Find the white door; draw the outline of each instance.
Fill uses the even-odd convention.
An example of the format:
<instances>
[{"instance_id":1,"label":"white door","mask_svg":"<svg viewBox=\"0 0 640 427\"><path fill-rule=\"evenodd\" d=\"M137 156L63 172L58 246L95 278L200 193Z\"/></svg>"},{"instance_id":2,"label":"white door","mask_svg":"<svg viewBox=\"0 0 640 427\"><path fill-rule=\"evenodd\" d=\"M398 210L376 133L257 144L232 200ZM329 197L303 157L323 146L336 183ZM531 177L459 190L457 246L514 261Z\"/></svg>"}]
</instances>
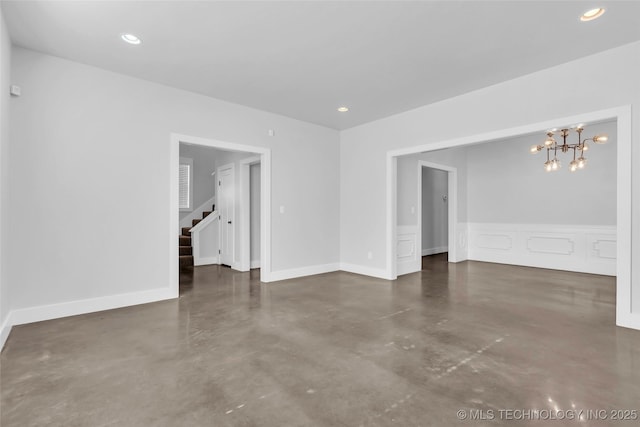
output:
<instances>
[{"instance_id":1,"label":"white door","mask_svg":"<svg viewBox=\"0 0 640 427\"><path fill-rule=\"evenodd\" d=\"M234 221L235 190L234 183L234 172L233 167L220 168L218 174L219 178L218 183L218 202L220 214L220 261L222 265L232 266L234 261L234 230L235 226Z\"/></svg>"}]
</instances>

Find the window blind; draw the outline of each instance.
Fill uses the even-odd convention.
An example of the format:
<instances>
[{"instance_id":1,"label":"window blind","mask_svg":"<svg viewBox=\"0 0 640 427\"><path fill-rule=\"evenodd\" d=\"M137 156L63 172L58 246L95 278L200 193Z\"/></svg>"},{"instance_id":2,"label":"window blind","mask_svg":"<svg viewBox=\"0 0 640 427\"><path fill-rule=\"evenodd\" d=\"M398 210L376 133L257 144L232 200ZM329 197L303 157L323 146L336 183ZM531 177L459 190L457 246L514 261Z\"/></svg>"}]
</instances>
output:
<instances>
[{"instance_id":1,"label":"window blind","mask_svg":"<svg viewBox=\"0 0 640 427\"><path fill-rule=\"evenodd\" d=\"M179 209L190 209L190 171L191 165L187 164L179 164Z\"/></svg>"}]
</instances>

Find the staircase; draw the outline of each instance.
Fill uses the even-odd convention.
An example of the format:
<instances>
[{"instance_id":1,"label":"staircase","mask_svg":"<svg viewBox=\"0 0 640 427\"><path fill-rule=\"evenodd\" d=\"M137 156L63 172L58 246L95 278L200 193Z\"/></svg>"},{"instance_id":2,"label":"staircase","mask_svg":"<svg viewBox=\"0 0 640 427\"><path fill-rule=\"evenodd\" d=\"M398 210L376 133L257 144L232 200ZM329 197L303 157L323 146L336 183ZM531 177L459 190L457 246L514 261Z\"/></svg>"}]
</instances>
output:
<instances>
[{"instance_id":1,"label":"staircase","mask_svg":"<svg viewBox=\"0 0 640 427\"><path fill-rule=\"evenodd\" d=\"M215 208L216 205L212 206L212 211L206 211L202 213L202 219L192 219L192 227L183 227L181 230L181 234L179 237L179 266L181 269L186 268L190 268L194 266L193 250L192 245L190 229L195 226L203 219L210 215Z\"/></svg>"}]
</instances>

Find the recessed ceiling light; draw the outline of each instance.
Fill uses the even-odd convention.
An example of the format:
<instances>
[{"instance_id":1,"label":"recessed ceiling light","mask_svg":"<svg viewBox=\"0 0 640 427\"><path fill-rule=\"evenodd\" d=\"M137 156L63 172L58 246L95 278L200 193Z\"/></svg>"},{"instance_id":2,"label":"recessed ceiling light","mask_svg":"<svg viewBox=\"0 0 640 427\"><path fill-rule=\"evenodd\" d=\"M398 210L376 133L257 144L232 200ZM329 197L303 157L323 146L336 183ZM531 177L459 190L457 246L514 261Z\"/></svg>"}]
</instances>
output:
<instances>
[{"instance_id":1,"label":"recessed ceiling light","mask_svg":"<svg viewBox=\"0 0 640 427\"><path fill-rule=\"evenodd\" d=\"M348 112L349 110L349 108L345 106L342 106L337 109L338 112Z\"/></svg>"},{"instance_id":2,"label":"recessed ceiling light","mask_svg":"<svg viewBox=\"0 0 640 427\"><path fill-rule=\"evenodd\" d=\"M583 14L580 18L581 21L585 22L597 19L605 13L605 9L603 8L596 8L589 10Z\"/></svg>"},{"instance_id":3,"label":"recessed ceiling light","mask_svg":"<svg viewBox=\"0 0 640 427\"><path fill-rule=\"evenodd\" d=\"M127 34L129 33L125 34L122 34L121 36L122 40L130 44L137 45L141 44L141 39L136 36L132 34Z\"/></svg>"}]
</instances>

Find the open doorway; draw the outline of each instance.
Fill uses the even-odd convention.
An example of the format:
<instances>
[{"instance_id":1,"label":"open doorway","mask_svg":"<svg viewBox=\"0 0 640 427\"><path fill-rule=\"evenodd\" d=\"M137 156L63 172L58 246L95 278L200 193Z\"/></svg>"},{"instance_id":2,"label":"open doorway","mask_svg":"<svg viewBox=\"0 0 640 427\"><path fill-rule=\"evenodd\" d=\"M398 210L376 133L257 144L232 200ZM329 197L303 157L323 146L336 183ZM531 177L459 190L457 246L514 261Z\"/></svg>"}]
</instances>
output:
<instances>
[{"instance_id":1,"label":"open doorway","mask_svg":"<svg viewBox=\"0 0 640 427\"><path fill-rule=\"evenodd\" d=\"M419 161L419 191L418 205L420 210L418 215L421 253L421 270L431 269L433 263L448 261L449 241L449 211L448 207L449 193L448 184L450 172L441 168L431 167L427 162Z\"/></svg>"},{"instance_id":2,"label":"open doorway","mask_svg":"<svg viewBox=\"0 0 640 427\"><path fill-rule=\"evenodd\" d=\"M206 240L210 244L216 241L216 229L218 240L218 247L211 251L211 245L198 245L200 252L194 247L194 264L198 264L195 255L199 255L199 265L214 264L225 264L238 271L248 271L250 267L250 214L251 204L249 178L250 166L255 163L261 166L256 170L259 175L259 190L252 193L259 198L258 202L253 204L260 212L253 217L261 223L258 229L260 239L253 239L259 245L259 249L254 248L259 254L260 279L264 282L270 281L271 267L271 255L269 250L271 238L270 217L270 202L271 186L270 177L271 155L269 149L183 135L173 134L171 138L171 178L170 187L171 203L170 228L171 282L177 296L179 287L179 246L176 242L176 230L182 230L185 219L192 221L197 225L187 225L188 231L193 237L194 244L198 238L193 235L193 229L209 221L206 233L201 234L201 240ZM219 153L223 153L221 160L213 164L209 162L206 174L214 178L215 192L202 206L198 206L194 196L192 219L182 215L179 210L181 144L199 150L215 150ZM199 209L204 209L208 219L197 218ZM247 169L247 178L243 174L245 165ZM204 248L211 253L203 253ZM247 187L244 193L245 181Z\"/></svg>"},{"instance_id":3,"label":"open doorway","mask_svg":"<svg viewBox=\"0 0 640 427\"><path fill-rule=\"evenodd\" d=\"M613 122L617 134L616 168L606 172L613 175L616 186L612 191L615 195L615 220L613 241L598 230L591 230L586 237L596 240L586 242L574 236L548 236L557 232L551 227L539 231L548 235L541 237L529 235L530 230L525 227L515 230L502 230L498 233L488 233L470 223L461 228L454 242L449 242L450 248L456 245L466 260L468 251L475 249L470 240L476 239L475 248L490 248L496 252L511 249L511 242L525 239L527 251L559 261L564 253L572 254L577 247L590 252L589 256L609 257L616 256L612 260L615 270L617 295L616 304L616 324L639 329L640 320L631 308L633 300L631 292L631 180L629 159L631 154L631 111L627 106L513 128L446 141L387 152L387 221L387 237L388 277L394 279L402 272L398 260L398 241L401 233L398 224L400 213L398 180L401 174L401 161L405 156L457 147L473 146L488 141L502 141L523 135L537 134L561 126L581 123L591 124ZM576 191L576 186L561 186L551 180L548 184L541 183L541 178L527 184L523 180L509 181L502 179L504 168L515 170L522 167L522 162L503 162L490 173L500 186L510 185L516 187L521 194L521 198L526 196L529 185L536 185L548 190L543 205L549 207L548 214L553 216L553 197L562 197L571 191ZM476 189L470 196L483 198L483 189ZM573 229L563 225L565 235L573 233ZM495 205L484 199L484 206L491 208ZM597 195L589 193L589 199L597 199ZM492 214L502 214L499 210L492 209ZM476 183L473 179L467 178L465 182ZM591 266L588 259L583 265ZM564 168L564 173L571 173ZM518 200L512 202L517 205Z\"/></svg>"}]
</instances>

